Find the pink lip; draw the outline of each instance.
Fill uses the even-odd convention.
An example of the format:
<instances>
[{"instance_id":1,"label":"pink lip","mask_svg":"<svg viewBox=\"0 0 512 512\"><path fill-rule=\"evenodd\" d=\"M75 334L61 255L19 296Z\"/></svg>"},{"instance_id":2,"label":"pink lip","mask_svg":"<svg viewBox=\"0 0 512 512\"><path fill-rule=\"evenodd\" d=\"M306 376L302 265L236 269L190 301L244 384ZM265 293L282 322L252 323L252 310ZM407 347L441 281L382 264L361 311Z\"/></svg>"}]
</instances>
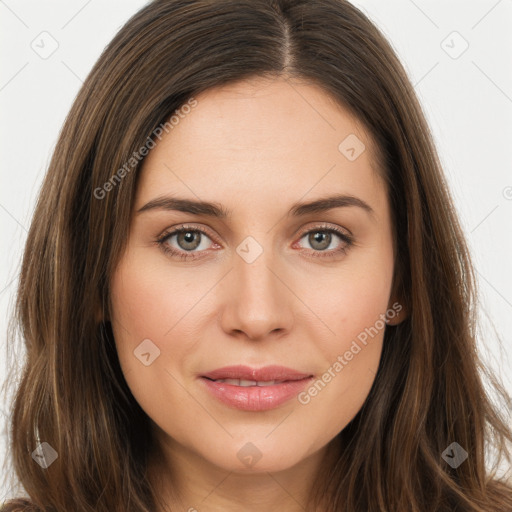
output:
<instances>
[{"instance_id":1,"label":"pink lip","mask_svg":"<svg viewBox=\"0 0 512 512\"><path fill-rule=\"evenodd\" d=\"M269 381L274 380L285 381L300 380L311 376L311 374L307 374L282 366L272 365L256 369L241 365L235 366L226 366L201 375L203 377L211 379L239 379L261 381Z\"/></svg>"},{"instance_id":2,"label":"pink lip","mask_svg":"<svg viewBox=\"0 0 512 512\"><path fill-rule=\"evenodd\" d=\"M220 368L200 376L206 387L218 400L227 405L239 409L249 411L262 411L276 408L301 392L312 379L312 375L281 366L268 366L256 369L241 365ZM272 385L260 386L255 385L244 387L232 384L214 381L220 379L238 379L262 382L279 381Z\"/></svg>"}]
</instances>

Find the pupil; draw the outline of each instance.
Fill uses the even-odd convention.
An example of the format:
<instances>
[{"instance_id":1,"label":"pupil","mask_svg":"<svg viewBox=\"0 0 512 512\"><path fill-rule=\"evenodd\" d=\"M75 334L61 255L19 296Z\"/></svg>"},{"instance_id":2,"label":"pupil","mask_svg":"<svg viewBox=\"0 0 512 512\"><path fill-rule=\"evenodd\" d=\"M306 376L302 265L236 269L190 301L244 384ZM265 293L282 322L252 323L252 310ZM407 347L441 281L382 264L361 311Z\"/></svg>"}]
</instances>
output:
<instances>
[{"instance_id":1,"label":"pupil","mask_svg":"<svg viewBox=\"0 0 512 512\"><path fill-rule=\"evenodd\" d=\"M184 250L194 249L198 246L198 242L194 240L196 239L196 233L187 231L186 232L182 232L178 237L178 241Z\"/></svg>"},{"instance_id":2,"label":"pupil","mask_svg":"<svg viewBox=\"0 0 512 512\"><path fill-rule=\"evenodd\" d=\"M312 235L313 242L315 243L319 243L321 247L315 247L318 249L324 249L329 246L330 238L331 235L328 233L317 232ZM323 238L323 243L322 241Z\"/></svg>"}]
</instances>

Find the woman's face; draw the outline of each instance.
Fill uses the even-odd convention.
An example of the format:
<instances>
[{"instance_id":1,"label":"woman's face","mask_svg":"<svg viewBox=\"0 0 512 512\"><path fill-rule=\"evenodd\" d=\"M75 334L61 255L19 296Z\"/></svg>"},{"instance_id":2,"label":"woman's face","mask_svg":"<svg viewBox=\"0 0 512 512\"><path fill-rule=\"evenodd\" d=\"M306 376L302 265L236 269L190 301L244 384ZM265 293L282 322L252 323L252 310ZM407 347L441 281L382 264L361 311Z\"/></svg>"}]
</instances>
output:
<instances>
[{"instance_id":1,"label":"woman's face","mask_svg":"<svg viewBox=\"0 0 512 512\"><path fill-rule=\"evenodd\" d=\"M196 97L196 106L182 110L173 125L146 157L139 179L128 245L111 281L113 330L122 370L133 395L150 419L164 452L171 458L180 454L233 472L277 471L289 468L316 454L353 419L367 397L378 369L387 313L390 323L400 322L399 308L391 294L394 258L391 220L385 185L373 166L373 143L353 118L316 86L258 79L207 91ZM186 225L185 233L172 233Z\"/></svg>"}]
</instances>

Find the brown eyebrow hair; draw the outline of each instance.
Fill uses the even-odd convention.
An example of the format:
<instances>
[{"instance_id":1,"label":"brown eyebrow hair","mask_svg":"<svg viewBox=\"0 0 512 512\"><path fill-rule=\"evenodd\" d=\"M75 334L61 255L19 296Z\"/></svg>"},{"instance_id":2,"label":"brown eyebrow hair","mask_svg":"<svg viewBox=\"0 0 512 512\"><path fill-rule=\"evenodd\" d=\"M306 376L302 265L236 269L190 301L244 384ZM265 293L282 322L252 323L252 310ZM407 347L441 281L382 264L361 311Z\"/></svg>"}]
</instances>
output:
<instances>
[{"instance_id":1,"label":"brown eyebrow hair","mask_svg":"<svg viewBox=\"0 0 512 512\"><path fill-rule=\"evenodd\" d=\"M175 197L170 197L164 196L153 199L137 210L137 214L154 209L175 210L196 215L202 215L225 219L231 216L232 211L223 207L221 204L204 201L199 201ZM360 198L354 196L338 194L308 202L300 203L295 203L289 210L288 216L298 217L313 213L320 213L332 209L342 207L358 207L367 212L370 216L375 217L375 212L371 206Z\"/></svg>"}]
</instances>

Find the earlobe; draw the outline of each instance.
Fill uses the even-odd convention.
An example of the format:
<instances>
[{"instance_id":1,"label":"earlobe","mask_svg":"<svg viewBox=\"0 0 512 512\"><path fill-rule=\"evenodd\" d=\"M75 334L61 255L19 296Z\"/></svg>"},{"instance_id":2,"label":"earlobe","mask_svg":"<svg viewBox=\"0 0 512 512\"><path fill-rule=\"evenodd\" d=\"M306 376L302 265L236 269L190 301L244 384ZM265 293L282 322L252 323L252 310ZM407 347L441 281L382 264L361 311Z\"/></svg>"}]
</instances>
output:
<instances>
[{"instance_id":1,"label":"earlobe","mask_svg":"<svg viewBox=\"0 0 512 512\"><path fill-rule=\"evenodd\" d=\"M408 316L408 309L405 305L403 301L391 299L388 305L388 308L386 312L387 322L386 320L387 325L395 326L399 324L405 320Z\"/></svg>"},{"instance_id":2,"label":"earlobe","mask_svg":"<svg viewBox=\"0 0 512 512\"><path fill-rule=\"evenodd\" d=\"M99 304L97 304L95 315L95 323L98 324L102 323L104 321L104 317L103 313Z\"/></svg>"},{"instance_id":3,"label":"earlobe","mask_svg":"<svg viewBox=\"0 0 512 512\"><path fill-rule=\"evenodd\" d=\"M403 284L404 282L404 270L402 265L397 265L396 261L395 261L393 278L388 306L386 313L386 321L387 325L397 325L403 322L409 315L409 309L406 298L408 294L405 292Z\"/></svg>"},{"instance_id":4,"label":"earlobe","mask_svg":"<svg viewBox=\"0 0 512 512\"><path fill-rule=\"evenodd\" d=\"M387 319L386 323L393 326L397 325L404 321L409 315L409 309L406 304L405 295L403 288L401 285L402 282L401 275L398 275L393 283L391 296L388 304L388 308L386 314Z\"/></svg>"},{"instance_id":5,"label":"earlobe","mask_svg":"<svg viewBox=\"0 0 512 512\"><path fill-rule=\"evenodd\" d=\"M95 320L96 324L100 324L101 323L110 321L110 316L109 318L108 310L106 310L102 306L102 302L101 298L98 298L98 302L97 300L96 305Z\"/></svg>"}]
</instances>

